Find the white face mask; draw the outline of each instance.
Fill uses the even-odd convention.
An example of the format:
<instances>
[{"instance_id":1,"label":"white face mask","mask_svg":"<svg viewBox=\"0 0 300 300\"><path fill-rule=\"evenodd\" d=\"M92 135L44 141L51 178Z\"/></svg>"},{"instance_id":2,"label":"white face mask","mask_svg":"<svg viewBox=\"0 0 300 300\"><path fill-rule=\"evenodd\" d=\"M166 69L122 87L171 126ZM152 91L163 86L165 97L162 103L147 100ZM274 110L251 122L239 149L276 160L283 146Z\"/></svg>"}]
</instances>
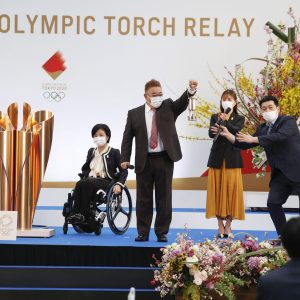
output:
<instances>
[{"instance_id":1,"label":"white face mask","mask_svg":"<svg viewBox=\"0 0 300 300\"><path fill-rule=\"evenodd\" d=\"M270 123L274 122L277 119L278 115L278 111L276 110L272 110L274 111L263 112L262 115L266 122Z\"/></svg>"},{"instance_id":2,"label":"white face mask","mask_svg":"<svg viewBox=\"0 0 300 300\"><path fill-rule=\"evenodd\" d=\"M94 137L93 139L94 143L98 146L104 146L106 143L107 142L106 137L102 136L98 137Z\"/></svg>"},{"instance_id":3,"label":"white face mask","mask_svg":"<svg viewBox=\"0 0 300 300\"><path fill-rule=\"evenodd\" d=\"M232 111L233 105L234 107L234 102L225 100L226 101L222 101L221 104L225 112L229 107Z\"/></svg>"},{"instance_id":4,"label":"white face mask","mask_svg":"<svg viewBox=\"0 0 300 300\"><path fill-rule=\"evenodd\" d=\"M149 98L151 99L151 106L155 108L157 108L161 106L163 99L163 97L161 96L157 96Z\"/></svg>"}]
</instances>

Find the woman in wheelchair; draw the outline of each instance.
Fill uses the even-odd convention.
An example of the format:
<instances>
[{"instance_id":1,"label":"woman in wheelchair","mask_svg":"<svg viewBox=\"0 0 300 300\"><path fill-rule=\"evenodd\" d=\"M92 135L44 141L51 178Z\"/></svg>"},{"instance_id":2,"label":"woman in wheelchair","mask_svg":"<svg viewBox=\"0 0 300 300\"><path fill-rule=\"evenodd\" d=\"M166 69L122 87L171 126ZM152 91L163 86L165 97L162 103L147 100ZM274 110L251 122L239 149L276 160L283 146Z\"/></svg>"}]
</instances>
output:
<instances>
[{"instance_id":1,"label":"woman in wheelchair","mask_svg":"<svg viewBox=\"0 0 300 300\"><path fill-rule=\"evenodd\" d=\"M116 183L113 188L113 194L119 194L124 186L129 171L120 168L120 151L109 146L109 142L111 137L111 132L109 127L105 124L96 124L92 129L91 133L94 143L98 146L95 148L89 148L86 161L82 167L82 173L78 175L82 178L76 183L74 194L74 200L72 210L68 220L70 222L88 222L88 219L95 218L96 208L99 201L97 191L101 190L106 191L110 183L114 178L115 173L118 171L119 175Z\"/></svg>"}]
</instances>

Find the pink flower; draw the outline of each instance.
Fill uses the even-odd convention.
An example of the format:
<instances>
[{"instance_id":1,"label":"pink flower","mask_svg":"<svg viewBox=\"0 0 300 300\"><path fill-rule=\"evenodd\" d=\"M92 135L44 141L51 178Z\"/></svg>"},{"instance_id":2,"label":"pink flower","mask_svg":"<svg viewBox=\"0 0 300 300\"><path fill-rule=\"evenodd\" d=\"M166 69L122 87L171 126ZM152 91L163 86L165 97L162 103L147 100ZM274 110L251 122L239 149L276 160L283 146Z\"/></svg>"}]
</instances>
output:
<instances>
[{"instance_id":1,"label":"pink flower","mask_svg":"<svg viewBox=\"0 0 300 300\"><path fill-rule=\"evenodd\" d=\"M213 290L214 288L214 284L212 282L208 282L206 285L206 286L209 290Z\"/></svg>"},{"instance_id":2,"label":"pink flower","mask_svg":"<svg viewBox=\"0 0 300 300\"><path fill-rule=\"evenodd\" d=\"M294 60L295 62L296 64L300 56L300 54L296 52L294 53L292 53L291 56Z\"/></svg>"},{"instance_id":3,"label":"pink flower","mask_svg":"<svg viewBox=\"0 0 300 300\"><path fill-rule=\"evenodd\" d=\"M250 269L259 269L260 263L259 257L250 257L247 262L248 265Z\"/></svg>"},{"instance_id":4,"label":"pink flower","mask_svg":"<svg viewBox=\"0 0 300 300\"><path fill-rule=\"evenodd\" d=\"M247 262L247 263L249 267L249 268L253 270L253 269L260 270L262 268L263 264L267 262L269 260L265 257L250 257Z\"/></svg>"},{"instance_id":5,"label":"pink flower","mask_svg":"<svg viewBox=\"0 0 300 300\"><path fill-rule=\"evenodd\" d=\"M243 242L243 247L247 249L248 250L253 251L257 251L259 247L257 244L252 238L248 237L244 243Z\"/></svg>"},{"instance_id":6,"label":"pink flower","mask_svg":"<svg viewBox=\"0 0 300 300\"><path fill-rule=\"evenodd\" d=\"M289 7L288 11L287 12L288 15L292 17L294 16L293 10L292 7Z\"/></svg>"},{"instance_id":7,"label":"pink flower","mask_svg":"<svg viewBox=\"0 0 300 300\"><path fill-rule=\"evenodd\" d=\"M291 86L292 85L294 84L294 79L290 77L288 77L287 82L287 84Z\"/></svg>"},{"instance_id":8,"label":"pink flower","mask_svg":"<svg viewBox=\"0 0 300 300\"><path fill-rule=\"evenodd\" d=\"M273 32L271 28L267 25L265 25L264 30L265 30L267 34L271 34Z\"/></svg>"}]
</instances>

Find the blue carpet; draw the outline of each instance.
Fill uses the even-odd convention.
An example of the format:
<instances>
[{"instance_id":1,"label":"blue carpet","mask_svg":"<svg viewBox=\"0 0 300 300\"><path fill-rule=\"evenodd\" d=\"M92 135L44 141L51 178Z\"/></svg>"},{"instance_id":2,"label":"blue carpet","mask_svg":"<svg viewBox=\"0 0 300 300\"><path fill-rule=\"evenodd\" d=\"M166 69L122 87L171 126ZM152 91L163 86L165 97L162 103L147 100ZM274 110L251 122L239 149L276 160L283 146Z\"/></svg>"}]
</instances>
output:
<instances>
[{"instance_id":1,"label":"blue carpet","mask_svg":"<svg viewBox=\"0 0 300 300\"><path fill-rule=\"evenodd\" d=\"M155 234L152 229L148 242L135 242L134 239L137 233L135 228L130 228L123 236L116 235L108 228L103 228L101 235L97 236L93 234L77 234L72 227L69 227L68 234L64 235L61 227L50 227L55 228L56 232L55 236L48 238L19 238L15 241L0 241L0 244L41 245L53 245L86 246L97 246L101 247L106 246L112 246L119 247L117 246L134 247L161 247L173 242L176 240L177 233L187 232L190 237L195 241L202 241L206 239L213 239L216 234L216 230L202 229L195 229L186 231L183 229L171 229L168 235L169 243L157 243ZM246 233L256 238L260 241L263 240L276 238L277 236L275 231L257 231L249 230L246 232L233 231L234 237L243 239Z\"/></svg>"}]
</instances>

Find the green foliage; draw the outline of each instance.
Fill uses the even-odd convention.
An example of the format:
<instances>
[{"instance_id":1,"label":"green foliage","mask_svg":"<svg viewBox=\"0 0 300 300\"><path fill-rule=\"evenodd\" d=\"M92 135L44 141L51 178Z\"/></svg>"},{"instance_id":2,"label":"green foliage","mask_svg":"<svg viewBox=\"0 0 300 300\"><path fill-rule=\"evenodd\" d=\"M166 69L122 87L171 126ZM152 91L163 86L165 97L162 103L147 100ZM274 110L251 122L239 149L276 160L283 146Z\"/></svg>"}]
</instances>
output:
<instances>
[{"instance_id":1,"label":"green foliage","mask_svg":"<svg viewBox=\"0 0 300 300\"><path fill-rule=\"evenodd\" d=\"M195 284L190 284L192 285L189 285L185 288L183 290L183 299L196 300L200 300L200 291L199 287Z\"/></svg>"},{"instance_id":2,"label":"green foliage","mask_svg":"<svg viewBox=\"0 0 300 300\"><path fill-rule=\"evenodd\" d=\"M230 273L225 271L220 281L215 284L215 289L220 295L224 295L228 300L235 300L234 287L237 286L242 286L244 285L244 281L238 278Z\"/></svg>"}]
</instances>

